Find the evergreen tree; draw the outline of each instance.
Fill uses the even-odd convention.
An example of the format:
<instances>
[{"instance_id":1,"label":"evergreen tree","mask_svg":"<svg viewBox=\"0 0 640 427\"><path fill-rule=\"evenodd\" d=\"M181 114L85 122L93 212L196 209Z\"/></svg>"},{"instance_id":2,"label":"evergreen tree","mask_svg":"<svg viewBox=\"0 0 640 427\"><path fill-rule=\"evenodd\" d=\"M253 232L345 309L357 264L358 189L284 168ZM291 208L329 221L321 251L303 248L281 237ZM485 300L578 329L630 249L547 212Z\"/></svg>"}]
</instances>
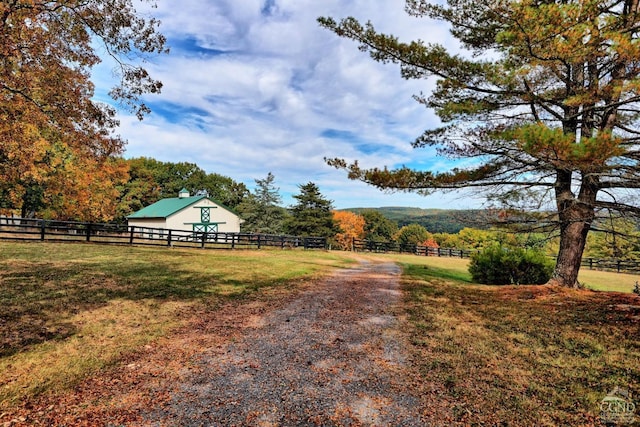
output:
<instances>
[{"instance_id":1,"label":"evergreen tree","mask_svg":"<svg viewBox=\"0 0 640 427\"><path fill-rule=\"evenodd\" d=\"M348 169L350 178L363 180L380 188L429 193L434 191L464 188L484 189L489 198L512 209L555 211L537 222L547 229L553 225L560 237L556 266L550 283L575 287L588 233L600 214L612 212L640 216L640 66L640 8L638 0L570 0L556 1L522 0L515 1L457 0L437 1L407 0L406 9L410 15L438 20L447 24L468 55L449 52L444 46L419 40L406 43L394 36L377 32L371 23L363 25L351 17L338 22L330 18L320 18L320 24L341 36L355 40L375 61L399 63L402 77L409 79L433 79L435 84L432 94L415 96L417 100L438 114L444 126L428 130L414 142L414 147L436 147L441 155L462 160L468 167L436 172L415 170L405 167L394 170L384 168L364 169L338 158L328 161L335 166ZM517 211L514 218L524 218Z\"/></svg>"},{"instance_id":2,"label":"evergreen tree","mask_svg":"<svg viewBox=\"0 0 640 427\"><path fill-rule=\"evenodd\" d=\"M274 184L275 177L270 171L265 179L255 179L256 187L253 192L247 197L237 206L237 210L241 217L245 221L242 225L242 230L246 232L272 234L279 234L283 232L283 224L287 214L286 209L278 205L282 202L279 190Z\"/></svg>"},{"instance_id":3,"label":"evergreen tree","mask_svg":"<svg viewBox=\"0 0 640 427\"><path fill-rule=\"evenodd\" d=\"M335 236L340 230L339 226L335 223L332 212L332 202L324 198L320 192L316 184L311 182L300 186L300 194L292 196L298 201L290 210L291 216L286 223L286 229L288 234L300 236L331 237Z\"/></svg>"}]
</instances>

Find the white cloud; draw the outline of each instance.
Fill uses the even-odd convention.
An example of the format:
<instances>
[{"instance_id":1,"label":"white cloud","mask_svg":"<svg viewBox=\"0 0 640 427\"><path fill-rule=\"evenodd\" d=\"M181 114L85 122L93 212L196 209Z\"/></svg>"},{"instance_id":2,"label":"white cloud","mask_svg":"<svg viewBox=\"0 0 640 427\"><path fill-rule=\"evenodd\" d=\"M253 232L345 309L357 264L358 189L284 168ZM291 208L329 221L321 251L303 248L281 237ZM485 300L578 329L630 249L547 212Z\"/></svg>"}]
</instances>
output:
<instances>
[{"instance_id":1,"label":"white cloud","mask_svg":"<svg viewBox=\"0 0 640 427\"><path fill-rule=\"evenodd\" d=\"M352 15L363 21L371 20L378 30L395 34L406 40L421 38L428 42L448 42L447 29L409 16L405 13L403 0L376 2L361 0L268 0L182 0L178 6L173 2L159 2L158 8L148 11L162 19L161 31L167 35L173 52L148 64L153 76L164 82L163 94L147 98L154 112L141 123L123 113L120 132L129 142L125 156L148 156L164 161L187 161L196 163L208 172L217 172L252 186L255 179L273 172L287 203L291 203L290 194L298 192L297 185L313 181L337 207L403 205L411 206L466 207L479 204L469 198L455 203L450 196L424 198L406 193L388 195L362 183L348 181L344 172L335 170L325 164L323 157L343 157L368 166L396 166L422 161L426 164L434 163L432 150L411 150L410 144L424 129L437 125L436 117L411 98L412 94L430 90L432 83L402 80L397 65L379 64L357 49L357 44L319 27L315 19L320 16L331 16L337 19ZM96 71L95 79L99 94L106 92L108 79L106 66Z\"/></svg>"}]
</instances>

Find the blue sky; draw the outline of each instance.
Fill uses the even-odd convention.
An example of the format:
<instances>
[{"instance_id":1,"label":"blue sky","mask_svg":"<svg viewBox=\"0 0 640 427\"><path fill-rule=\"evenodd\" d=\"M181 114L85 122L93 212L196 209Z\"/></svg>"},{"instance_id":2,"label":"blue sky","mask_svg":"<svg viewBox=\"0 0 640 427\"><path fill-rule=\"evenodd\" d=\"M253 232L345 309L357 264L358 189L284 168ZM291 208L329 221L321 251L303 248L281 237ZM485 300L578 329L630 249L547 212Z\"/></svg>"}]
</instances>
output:
<instances>
[{"instance_id":1,"label":"blue sky","mask_svg":"<svg viewBox=\"0 0 640 427\"><path fill-rule=\"evenodd\" d=\"M408 165L428 169L442 169L447 164L431 150L413 150L409 144L424 130L438 125L435 115L412 99L412 95L429 91L434 82L402 80L397 66L376 63L357 49L356 43L340 38L316 24L317 16L331 16L338 19L352 15L362 21L371 20L378 29L408 40L420 38L428 42L451 43L447 29L428 21L410 17L404 11L404 0L374 2L367 0L182 0L178 3L160 0L157 8L149 11L162 21L161 31L167 36L171 53L151 60L145 67L164 84L162 95L145 98L153 112L141 122L127 112L121 112L119 133L128 141L125 157L147 156L163 161L196 163L206 171L220 173L253 188L254 180L273 173L286 205L292 204L299 185L312 181L337 207L413 206L427 208L468 208L480 206L481 200L459 195L437 195L425 197L404 193L388 194L361 183L347 180L345 172L330 168L324 161L325 156L359 160L363 167ZM109 66L106 62L93 74L98 98L104 99L111 84Z\"/></svg>"}]
</instances>

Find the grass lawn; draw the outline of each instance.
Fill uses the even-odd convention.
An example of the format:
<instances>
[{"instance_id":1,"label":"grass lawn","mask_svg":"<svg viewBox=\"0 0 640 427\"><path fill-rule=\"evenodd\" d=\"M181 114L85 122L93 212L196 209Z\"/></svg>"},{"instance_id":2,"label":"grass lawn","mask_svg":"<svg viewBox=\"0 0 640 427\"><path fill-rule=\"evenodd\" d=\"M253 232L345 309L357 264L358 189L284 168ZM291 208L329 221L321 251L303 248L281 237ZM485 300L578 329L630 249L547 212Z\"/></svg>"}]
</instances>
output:
<instances>
[{"instance_id":1,"label":"grass lawn","mask_svg":"<svg viewBox=\"0 0 640 427\"><path fill-rule=\"evenodd\" d=\"M593 270L584 267L580 270L579 277L579 282L583 284L587 289L602 291L609 291L631 293L635 285L636 281L640 282L640 275L609 272ZM457 279L470 282L472 277L468 272L468 259L440 257L417 257L410 255L387 255L401 263L405 262L416 263L429 266L441 270L443 274L447 274Z\"/></svg>"},{"instance_id":2,"label":"grass lawn","mask_svg":"<svg viewBox=\"0 0 640 427\"><path fill-rule=\"evenodd\" d=\"M418 372L415 382L444 425L599 425L599 403L616 386L629 390L640 406L640 298L632 294L570 290L541 286L497 287L472 284L466 260L405 255L360 255L356 257L390 259L404 266L406 325L411 344L411 360ZM293 291L297 283L355 263L351 253L295 250L224 251L73 244L0 242L0 412L16 403L47 392L64 392L92 373L109 366L181 326L203 310L211 310L228 301ZM609 289L617 285L631 286L638 277L608 273L582 271L581 280L594 288Z\"/></svg>"},{"instance_id":3,"label":"grass lawn","mask_svg":"<svg viewBox=\"0 0 640 427\"><path fill-rule=\"evenodd\" d=\"M556 426L561 425L600 425L600 401L617 386L630 391L637 406L640 402L640 298L632 294L611 293L554 288L542 286L497 287L473 284L462 260L405 256L393 257L405 267L404 284L414 362L419 370L425 398L433 400L434 411L439 411L445 424L478 425ZM590 274L587 270L582 279L604 287L620 278L614 273Z\"/></svg>"},{"instance_id":4,"label":"grass lawn","mask_svg":"<svg viewBox=\"0 0 640 427\"><path fill-rule=\"evenodd\" d=\"M71 387L89 374L117 362L124 355L137 349L180 326L201 307L210 307L233 298L247 298L258 292L292 289L296 281L324 274L332 268L345 267L355 261L344 254L319 251L284 251L280 250L236 251L190 250L82 244L30 243L0 242L0 387L0 411L18 401L53 390L58 391Z\"/></svg>"}]
</instances>

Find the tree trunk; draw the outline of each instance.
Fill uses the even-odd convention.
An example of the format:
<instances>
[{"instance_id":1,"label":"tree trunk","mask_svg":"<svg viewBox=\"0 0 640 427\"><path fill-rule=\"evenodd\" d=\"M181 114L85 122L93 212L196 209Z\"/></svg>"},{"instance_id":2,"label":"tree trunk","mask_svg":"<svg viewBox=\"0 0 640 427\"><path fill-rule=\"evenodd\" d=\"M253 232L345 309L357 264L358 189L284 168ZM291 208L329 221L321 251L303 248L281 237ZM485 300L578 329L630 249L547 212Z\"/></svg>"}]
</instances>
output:
<instances>
[{"instance_id":1,"label":"tree trunk","mask_svg":"<svg viewBox=\"0 0 640 427\"><path fill-rule=\"evenodd\" d=\"M560 227L560 244L555 269L552 277L548 284L577 288L579 284L577 279L588 234L595 216L595 204L597 189L597 179L592 176L583 177L579 194L576 199L571 191L571 172L559 172L556 184L556 197Z\"/></svg>"},{"instance_id":2,"label":"tree trunk","mask_svg":"<svg viewBox=\"0 0 640 427\"><path fill-rule=\"evenodd\" d=\"M555 269L552 277L548 284L569 287L578 287L578 280L577 279L586 242L588 232L590 228L590 222L583 221L569 222L561 225L560 240L560 245Z\"/></svg>"}]
</instances>

